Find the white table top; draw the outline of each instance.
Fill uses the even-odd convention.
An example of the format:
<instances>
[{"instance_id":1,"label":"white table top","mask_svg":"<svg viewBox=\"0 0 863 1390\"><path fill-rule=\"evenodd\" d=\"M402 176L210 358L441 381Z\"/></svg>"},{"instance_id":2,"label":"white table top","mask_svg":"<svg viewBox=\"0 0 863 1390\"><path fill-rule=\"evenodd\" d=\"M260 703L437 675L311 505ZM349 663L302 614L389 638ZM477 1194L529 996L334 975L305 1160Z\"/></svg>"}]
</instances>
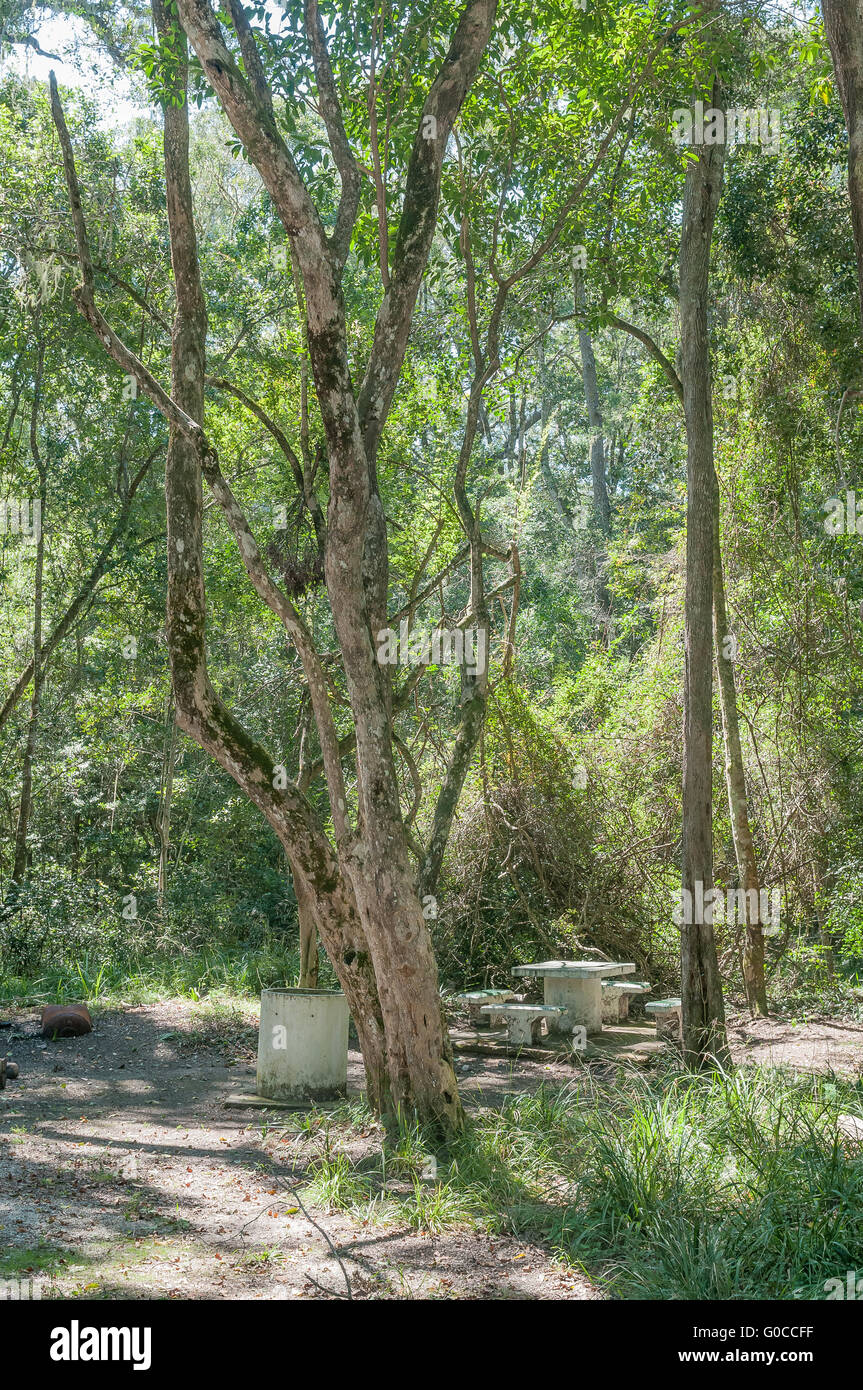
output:
<instances>
[{"instance_id":1,"label":"white table top","mask_svg":"<svg viewBox=\"0 0 863 1390\"><path fill-rule=\"evenodd\" d=\"M636 965L632 963L599 962L591 961L548 961L538 963L513 967L510 972L515 976L524 977L551 977L581 979L601 978L632 974L636 972Z\"/></svg>"}]
</instances>

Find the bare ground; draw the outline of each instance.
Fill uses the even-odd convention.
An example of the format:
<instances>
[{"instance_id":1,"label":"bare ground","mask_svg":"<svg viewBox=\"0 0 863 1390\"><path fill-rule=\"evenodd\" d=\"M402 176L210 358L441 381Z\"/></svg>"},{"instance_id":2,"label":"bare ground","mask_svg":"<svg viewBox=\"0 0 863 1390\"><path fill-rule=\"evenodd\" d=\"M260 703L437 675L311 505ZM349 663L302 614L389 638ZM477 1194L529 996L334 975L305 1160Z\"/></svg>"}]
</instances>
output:
<instances>
[{"instance_id":1,"label":"bare ground","mask_svg":"<svg viewBox=\"0 0 863 1390\"><path fill-rule=\"evenodd\" d=\"M99 1012L90 1036L46 1042L38 1034L38 1011L3 1011L13 1028L0 1030L0 1045L20 1064L21 1076L0 1093L0 1273L43 1277L43 1297L274 1299L343 1297L347 1275L354 1298L595 1299L603 1295L589 1280L537 1245L466 1229L434 1235L376 1221L356 1222L335 1211L310 1210L310 1221L284 1182L301 1174L315 1143L301 1134L291 1113L225 1109L226 1097L254 1089L255 1010L177 1001ZM773 1017L767 1020L733 1020L730 1030L735 1061L859 1075L863 1069L863 1025L826 1019L804 1024ZM459 1054L457 1063L464 1100L472 1110L501 1104L505 1096L547 1083L579 1085L579 1069L550 1057L528 1060ZM354 1159L380 1144L373 1130L338 1140ZM359 1095L363 1080L360 1054L350 1052L349 1089Z\"/></svg>"},{"instance_id":2,"label":"bare ground","mask_svg":"<svg viewBox=\"0 0 863 1390\"><path fill-rule=\"evenodd\" d=\"M278 1128L297 1124L291 1113L224 1109L227 1096L254 1089L255 1010L219 1014L183 999L156 1005L97 1013L93 1034L46 1043L39 1035L37 1011L3 1011L14 1027L0 1031L0 1043L19 1064L21 1077L0 1094L0 1272L47 1277L42 1296L124 1299L169 1298L278 1299L345 1295L345 1279L320 1230L313 1227L282 1182L302 1169L303 1143ZM353 1223L340 1213L311 1211L343 1261L354 1297L405 1298L589 1299L602 1296L586 1279L537 1246L466 1229L433 1236L390 1225ZM505 1093L572 1076L571 1068L467 1057L457 1063L466 1101L473 1105L499 1103ZM350 1052L349 1089L359 1094L363 1079L360 1054ZM380 1140L370 1132L369 1150Z\"/></svg>"},{"instance_id":3,"label":"bare ground","mask_svg":"<svg viewBox=\"0 0 863 1390\"><path fill-rule=\"evenodd\" d=\"M856 1078L863 1074L863 1023L824 1018L801 1022L782 1016L763 1019L737 1018L729 1030L735 1062L772 1066L788 1066L806 1072L834 1072L846 1078Z\"/></svg>"}]
</instances>

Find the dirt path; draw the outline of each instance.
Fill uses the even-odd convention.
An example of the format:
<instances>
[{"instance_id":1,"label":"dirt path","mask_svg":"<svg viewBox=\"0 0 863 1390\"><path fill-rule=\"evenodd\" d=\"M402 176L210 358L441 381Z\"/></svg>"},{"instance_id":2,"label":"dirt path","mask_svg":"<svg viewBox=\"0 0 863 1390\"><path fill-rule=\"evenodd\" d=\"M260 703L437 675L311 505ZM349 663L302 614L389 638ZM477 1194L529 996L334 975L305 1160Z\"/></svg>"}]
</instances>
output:
<instances>
[{"instance_id":1,"label":"dirt path","mask_svg":"<svg viewBox=\"0 0 863 1390\"><path fill-rule=\"evenodd\" d=\"M0 1274L43 1278L42 1296L124 1299L169 1298L279 1299L344 1294L344 1278L323 1237L298 1209L296 1199L268 1173L290 1171L281 1160L292 1140L269 1126L294 1123L294 1117L224 1109L231 1092L254 1090L255 1010L216 1012L183 1000L160 1005L98 1013L92 1035L46 1043L38 1035L35 1011L4 1011L14 1028L0 1031L0 1043L20 1065L21 1077L0 1094ZM592 1299L601 1296L582 1276L573 1274L536 1246L466 1230L433 1236L378 1223L357 1226L340 1214L312 1211L344 1262L355 1297L406 1298ZM501 1059L461 1059L460 1075L467 1103L497 1104L505 1093L572 1076L566 1067L518 1066ZM360 1089L362 1060L351 1053L349 1087Z\"/></svg>"}]
</instances>

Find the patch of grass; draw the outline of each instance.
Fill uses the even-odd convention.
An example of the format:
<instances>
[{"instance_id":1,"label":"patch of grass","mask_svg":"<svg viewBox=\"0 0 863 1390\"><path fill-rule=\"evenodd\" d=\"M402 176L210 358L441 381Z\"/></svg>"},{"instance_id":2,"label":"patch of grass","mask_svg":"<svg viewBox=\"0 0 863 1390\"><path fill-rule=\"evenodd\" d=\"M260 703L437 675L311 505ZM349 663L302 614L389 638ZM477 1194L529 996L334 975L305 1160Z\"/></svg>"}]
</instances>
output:
<instances>
[{"instance_id":1,"label":"patch of grass","mask_svg":"<svg viewBox=\"0 0 863 1390\"><path fill-rule=\"evenodd\" d=\"M277 1247L272 1247L256 1251L245 1252L236 1263L236 1268L245 1267L259 1267L268 1268L286 1262L286 1253Z\"/></svg>"},{"instance_id":2,"label":"patch of grass","mask_svg":"<svg viewBox=\"0 0 863 1390\"><path fill-rule=\"evenodd\" d=\"M177 1216L166 1217L157 1214L153 1216L153 1221L159 1232L165 1234L182 1233L193 1229L193 1223L188 1219Z\"/></svg>"},{"instance_id":3,"label":"patch of grass","mask_svg":"<svg viewBox=\"0 0 863 1390\"><path fill-rule=\"evenodd\" d=\"M823 1298L825 1280L863 1264L863 1163L846 1149L835 1123L843 1109L860 1113L862 1094L857 1086L780 1071L749 1068L711 1079L674 1074L654 1083L633 1078L625 1089L623 1107L593 1106L575 1126L583 1170L575 1183L580 1221L579 1230L562 1232L566 1253L602 1263L604 1279L626 1298L777 1299Z\"/></svg>"},{"instance_id":4,"label":"patch of grass","mask_svg":"<svg viewBox=\"0 0 863 1390\"><path fill-rule=\"evenodd\" d=\"M303 1195L304 1201L332 1210L350 1210L369 1203L374 1195L373 1175L361 1171L350 1159L346 1153L328 1154L312 1161L309 1166L307 1183Z\"/></svg>"},{"instance_id":5,"label":"patch of grass","mask_svg":"<svg viewBox=\"0 0 863 1390\"><path fill-rule=\"evenodd\" d=\"M438 1161L435 1178L425 1182L417 1168L430 1149L418 1132L407 1127L375 1156L355 1162L332 1149L311 1164L310 1195L363 1217L400 1221L417 1230L437 1231L477 1222L490 1231L541 1240L571 1266L581 1268L614 1295L627 1299L808 1299L825 1297L825 1281L863 1267L863 1156L850 1149L836 1125L839 1113L863 1114L863 1086L779 1069L743 1068L727 1075L693 1076L669 1065L652 1076L622 1069L612 1082L585 1077L583 1085L510 1098L502 1109L477 1118Z\"/></svg>"},{"instance_id":6,"label":"patch of grass","mask_svg":"<svg viewBox=\"0 0 863 1390\"><path fill-rule=\"evenodd\" d=\"M440 1234L450 1229L474 1224L477 1212L476 1204L470 1194L448 1182L424 1183L419 1177L414 1177L411 1194L398 1202L397 1209L399 1219L416 1231L432 1234Z\"/></svg>"},{"instance_id":7,"label":"patch of grass","mask_svg":"<svg viewBox=\"0 0 863 1390\"><path fill-rule=\"evenodd\" d=\"M146 1193L138 1192L132 1195L122 1208L122 1215L126 1221L141 1221L148 1222L158 1219L151 1209L151 1205Z\"/></svg>"},{"instance_id":8,"label":"patch of grass","mask_svg":"<svg viewBox=\"0 0 863 1390\"><path fill-rule=\"evenodd\" d=\"M0 1003L30 1005L76 1001L97 1002L107 1007L122 1003L145 1004L176 997L198 1000L211 995L255 999L264 988L295 984L299 977L299 952L292 947L214 946L186 952L181 945L169 950L137 953L130 949L120 950L104 958L88 953L30 974L13 973L0 957ZM323 962L321 987L332 981Z\"/></svg>"},{"instance_id":9,"label":"patch of grass","mask_svg":"<svg viewBox=\"0 0 863 1390\"><path fill-rule=\"evenodd\" d=\"M433 1233L475 1223L477 1212L473 1195L449 1180L438 1181L441 1170L437 1156L418 1126L402 1121L377 1152L354 1160L338 1146L339 1132L361 1129L363 1138L379 1127L366 1104L353 1102L308 1125L306 1132L311 1138L320 1135L325 1151L310 1161L302 1200L332 1209L347 1211L364 1222L384 1222Z\"/></svg>"},{"instance_id":10,"label":"patch of grass","mask_svg":"<svg viewBox=\"0 0 863 1390\"><path fill-rule=\"evenodd\" d=\"M122 1182L124 1180L121 1174L114 1170L109 1168L101 1168L97 1167L87 1171L87 1181L92 1184L97 1185L110 1185Z\"/></svg>"},{"instance_id":11,"label":"patch of grass","mask_svg":"<svg viewBox=\"0 0 863 1390\"><path fill-rule=\"evenodd\" d=\"M6 1249L0 1253L0 1278L28 1278L37 1274L47 1273L55 1275L69 1267L88 1263L86 1255L46 1243L41 1243L35 1247Z\"/></svg>"}]
</instances>

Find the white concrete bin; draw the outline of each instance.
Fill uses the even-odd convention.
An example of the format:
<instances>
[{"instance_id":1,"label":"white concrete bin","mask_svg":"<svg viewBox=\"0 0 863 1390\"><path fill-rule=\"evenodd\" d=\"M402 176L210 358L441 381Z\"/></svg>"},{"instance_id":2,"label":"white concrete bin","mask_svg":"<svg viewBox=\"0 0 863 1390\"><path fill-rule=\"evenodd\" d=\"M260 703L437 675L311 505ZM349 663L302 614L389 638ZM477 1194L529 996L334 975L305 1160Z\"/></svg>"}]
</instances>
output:
<instances>
[{"instance_id":1,"label":"white concrete bin","mask_svg":"<svg viewBox=\"0 0 863 1390\"><path fill-rule=\"evenodd\" d=\"M347 1095L348 1014L347 999L342 992L312 989L286 988L264 990L261 997L256 1093L263 1098L302 1102L338 1099Z\"/></svg>"}]
</instances>

